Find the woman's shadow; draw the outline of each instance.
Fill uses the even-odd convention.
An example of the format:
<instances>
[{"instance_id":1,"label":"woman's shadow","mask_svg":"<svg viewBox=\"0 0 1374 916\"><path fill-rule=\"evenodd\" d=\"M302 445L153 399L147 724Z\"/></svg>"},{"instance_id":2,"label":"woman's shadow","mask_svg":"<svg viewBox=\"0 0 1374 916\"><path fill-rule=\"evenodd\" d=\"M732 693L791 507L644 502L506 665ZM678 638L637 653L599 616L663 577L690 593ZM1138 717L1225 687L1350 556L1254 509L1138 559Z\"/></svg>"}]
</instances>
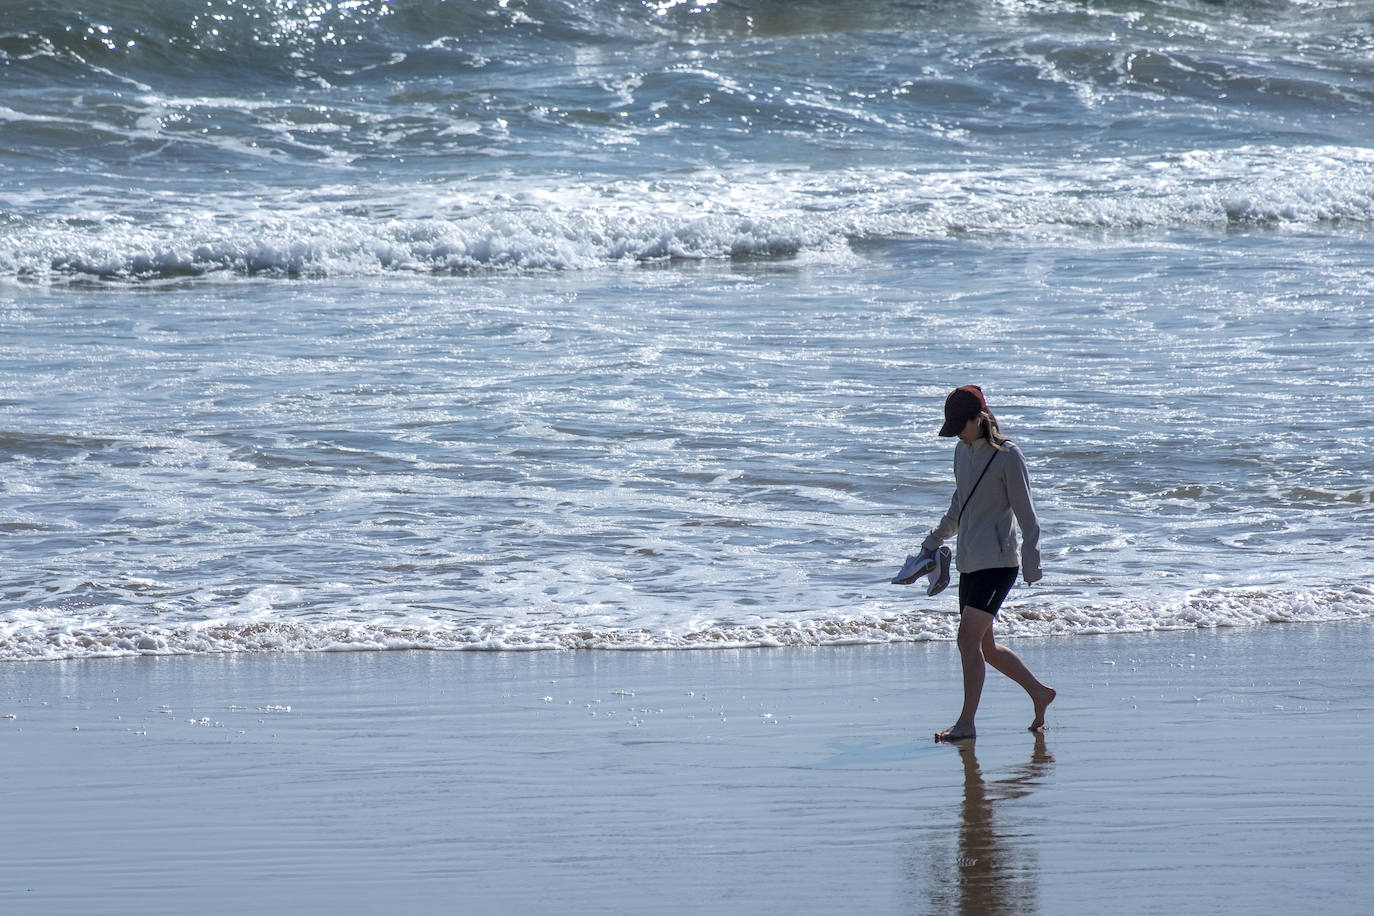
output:
<instances>
[{"instance_id":1,"label":"woman's shadow","mask_svg":"<svg viewBox=\"0 0 1374 916\"><path fill-rule=\"evenodd\" d=\"M1036 733L1029 761L1013 769L1008 775L989 781L985 779L977 761L974 739L960 742L957 747L963 770L963 791L954 855L950 858L947 848L933 850L927 861L933 873L923 883L932 912L974 914L1032 913L1037 911L1039 865L1025 825L999 824L999 814L1016 800L1025 797L1052 772L1053 760L1042 733Z\"/></svg>"}]
</instances>

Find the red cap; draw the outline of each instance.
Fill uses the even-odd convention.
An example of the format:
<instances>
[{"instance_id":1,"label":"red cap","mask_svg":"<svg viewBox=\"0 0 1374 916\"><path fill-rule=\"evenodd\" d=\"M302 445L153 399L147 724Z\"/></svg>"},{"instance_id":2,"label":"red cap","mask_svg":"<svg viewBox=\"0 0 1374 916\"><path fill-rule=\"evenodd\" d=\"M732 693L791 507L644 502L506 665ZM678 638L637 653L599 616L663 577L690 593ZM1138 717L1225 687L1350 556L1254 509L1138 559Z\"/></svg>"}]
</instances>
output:
<instances>
[{"instance_id":1,"label":"red cap","mask_svg":"<svg viewBox=\"0 0 1374 916\"><path fill-rule=\"evenodd\" d=\"M982 411L987 410L987 404L980 387L976 385L966 385L956 389L949 394L944 405L945 421L939 432L940 437L952 437L957 435L970 420L977 418Z\"/></svg>"}]
</instances>

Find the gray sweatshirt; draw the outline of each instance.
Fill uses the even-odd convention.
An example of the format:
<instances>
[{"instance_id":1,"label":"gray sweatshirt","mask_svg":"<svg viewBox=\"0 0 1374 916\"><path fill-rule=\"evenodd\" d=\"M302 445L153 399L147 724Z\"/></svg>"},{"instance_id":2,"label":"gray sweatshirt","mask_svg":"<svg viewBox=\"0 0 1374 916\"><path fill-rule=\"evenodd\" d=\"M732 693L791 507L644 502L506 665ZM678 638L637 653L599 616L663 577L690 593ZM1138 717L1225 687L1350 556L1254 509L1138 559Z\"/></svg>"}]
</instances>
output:
<instances>
[{"instance_id":1,"label":"gray sweatshirt","mask_svg":"<svg viewBox=\"0 0 1374 916\"><path fill-rule=\"evenodd\" d=\"M958 535L955 565L960 573L970 573L983 569L1021 566L1022 579L1032 583L1041 577L1041 560L1038 545L1040 530L1030 493L1028 473L1023 455L1013 443L1005 443L1005 451L996 451L986 439L978 439L971 448L961 440L956 443L954 459L955 490L948 511L922 543L922 548L933 551L952 536ZM1012 524L1013 516L1020 528L1023 542L1018 565L1017 540ZM969 503L960 518L966 499Z\"/></svg>"}]
</instances>

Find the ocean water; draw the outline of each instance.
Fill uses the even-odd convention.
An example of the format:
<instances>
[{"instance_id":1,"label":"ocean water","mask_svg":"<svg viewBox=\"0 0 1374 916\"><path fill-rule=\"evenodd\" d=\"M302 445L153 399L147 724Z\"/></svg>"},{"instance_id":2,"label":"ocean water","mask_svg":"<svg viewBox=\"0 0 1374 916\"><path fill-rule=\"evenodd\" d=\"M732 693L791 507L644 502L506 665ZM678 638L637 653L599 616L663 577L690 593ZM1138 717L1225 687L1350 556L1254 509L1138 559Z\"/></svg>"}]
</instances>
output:
<instances>
[{"instance_id":1,"label":"ocean water","mask_svg":"<svg viewBox=\"0 0 1374 916\"><path fill-rule=\"evenodd\" d=\"M1121 2L593 2L589 0L133 0L7 10L0 38L0 660L295 649L448 648L682 648L952 639L956 601L886 581L949 503L952 448L935 436L946 391L976 381L1028 458L1043 531L1044 583L1014 591L998 627L1009 635L1064 635L1374 617L1374 11L1367 3L1308 0Z\"/></svg>"}]
</instances>

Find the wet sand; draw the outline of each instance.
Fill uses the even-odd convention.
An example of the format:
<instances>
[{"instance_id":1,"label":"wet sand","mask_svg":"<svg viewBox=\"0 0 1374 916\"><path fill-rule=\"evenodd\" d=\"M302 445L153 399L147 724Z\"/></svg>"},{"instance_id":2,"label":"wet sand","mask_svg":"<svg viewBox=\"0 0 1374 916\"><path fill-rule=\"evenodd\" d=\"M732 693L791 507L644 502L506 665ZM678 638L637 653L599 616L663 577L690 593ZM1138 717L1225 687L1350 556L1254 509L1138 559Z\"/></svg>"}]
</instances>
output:
<instances>
[{"instance_id":1,"label":"wet sand","mask_svg":"<svg viewBox=\"0 0 1374 916\"><path fill-rule=\"evenodd\" d=\"M953 721L961 698L957 652L952 643L837 648L681 652L399 652L120 659L0 664L0 811L0 910L8 914L314 912L347 913L1102 913L1368 913L1374 894L1361 876L1374 854L1374 680L1368 660L1374 622L1012 641L1034 671L1061 692L1042 736L1025 732L1031 705L1012 683L990 671L975 743L943 746L929 737Z\"/></svg>"}]
</instances>

